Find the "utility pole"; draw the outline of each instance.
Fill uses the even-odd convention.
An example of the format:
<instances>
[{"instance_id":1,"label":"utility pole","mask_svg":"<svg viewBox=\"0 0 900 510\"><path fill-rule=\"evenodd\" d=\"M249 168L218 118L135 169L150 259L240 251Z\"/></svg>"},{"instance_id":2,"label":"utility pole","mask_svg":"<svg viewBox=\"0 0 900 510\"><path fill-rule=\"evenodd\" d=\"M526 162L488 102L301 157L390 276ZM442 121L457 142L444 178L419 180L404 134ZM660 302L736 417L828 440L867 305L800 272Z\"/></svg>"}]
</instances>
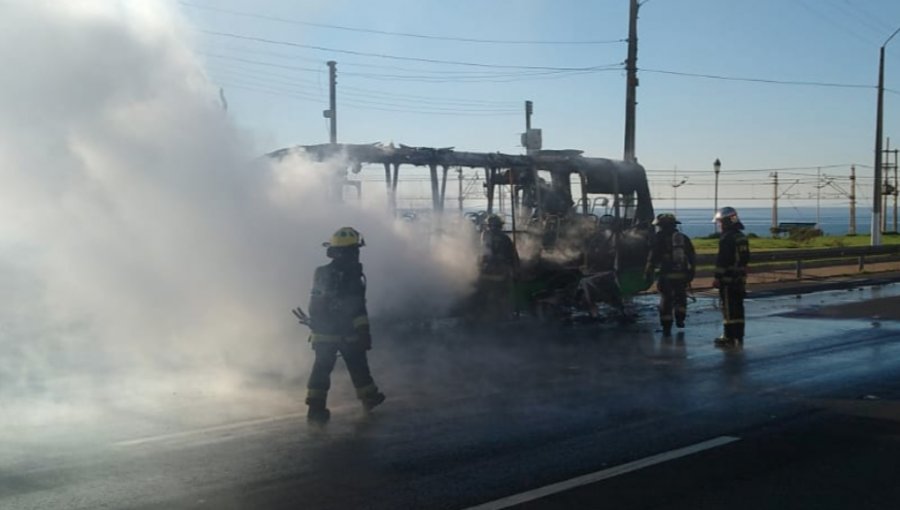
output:
<instances>
[{"instance_id":1,"label":"utility pole","mask_svg":"<svg viewBox=\"0 0 900 510\"><path fill-rule=\"evenodd\" d=\"M525 110L526 130L526 134L531 128L531 116L533 112L533 102L529 100L525 100Z\"/></svg>"},{"instance_id":2,"label":"utility pole","mask_svg":"<svg viewBox=\"0 0 900 510\"><path fill-rule=\"evenodd\" d=\"M713 164L714 169L715 181L714 204L714 215L718 213L718 188L719 176L721 169L721 161L717 157ZM714 223L714 225L718 225L718 223Z\"/></svg>"},{"instance_id":3,"label":"utility pole","mask_svg":"<svg viewBox=\"0 0 900 510\"><path fill-rule=\"evenodd\" d=\"M893 202L893 232L898 234L898 185L900 185L898 182L898 150L894 149L892 153L894 157L893 162L891 166L894 171L894 183L892 189L894 201Z\"/></svg>"},{"instance_id":4,"label":"utility pole","mask_svg":"<svg viewBox=\"0 0 900 510\"><path fill-rule=\"evenodd\" d=\"M688 177L682 178L680 182L676 182L677 180L677 165L673 170L673 179L672 183L673 191L673 213L677 214L677 189L683 185L687 183Z\"/></svg>"},{"instance_id":5,"label":"utility pole","mask_svg":"<svg viewBox=\"0 0 900 510\"><path fill-rule=\"evenodd\" d=\"M778 225L778 200L779 196L778 189L778 172L774 172L769 176L773 177L773 195L772 218L772 227L774 233Z\"/></svg>"},{"instance_id":6,"label":"utility pole","mask_svg":"<svg viewBox=\"0 0 900 510\"><path fill-rule=\"evenodd\" d=\"M898 233L898 207L897 198L898 178L897 180L898 153L898 149L890 150L890 137L886 137L886 147L884 151L883 162L882 166L884 175L884 184L883 192L885 199L883 203L885 212L887 207L888 194L893 196L893 228L892 232ZM893 184L890 184L890 175L892 169L894 173ZM885 213L884 230L887 231Z\"/></svg>"},{"instance_id":7,"label":"utility pole","mask_svg":"<svg viewBox=\"0 0 900 510\"><path fill-rule=\"evenodd\" d=\"M856 229L856 178L855 165L851 165L850 182L850 192L849 196L850 202L850 217L849 234L854 236L857 234Z\"/></svg>"},{"instance_id":8,"label":"utility pole","mask_svg":"<svg viewBox=\"0 0 900 510\"><path fill-rule=\"evenodd\" d=\"M627 77L626 90L626 108L624 154L623 160L632 162L636 161L635 144L636 89L638 85L637 70L637 24L639 4L638 0L630 0L628 50L626 64Z\"/></svg>"},{"instance_id":9,"label":"utility pole","mask_svg":"<svg viewBox=\"0 0 900 510\"><path fill-rule=\"evenodd\" d=\"M820 228L820 210L821 190L823 186L821 179L821 168L819 167L817 168L816 199L816 228Z\"/></svg>"},{"instance_id":10,"label":"utility pole","mask_svg":"<svg viewBox=\"0 0 900 510\"><path fill-rule=\"evenodd\" d=\"M881 199L882 191L881 187L882 159L883 113L884 79L884 63L885 47L900 30L899 26L885 41L880 47L879 60L879 74L878 78L875 147L874 178L873 205L871 225L871 246L881 246L881 230L882 216Z\"/></svg>"},{"instance_id":11,"label":"utility pole","mask_svg":"<svg viewBox=\"0 0 900 510\"><path fill-rule=\"evenodd\" d=\"M542 148L542 131L539 129L532 129L531 117L533 113L533 102L529 100L525 100L525 132L522 136L522 144L526 149L526 155L533 155ZM538 171L536 167L532 165L529 170L530 178L535 184L534 189L534 196L535 210L540 218L543 211L542 206L541 191L541 187L538 183Z\"/></svg>"},{"instance_id":12,"label":"utility pole","mask_svg":"<svg viewBox=\"0 0 900 510\"><path fill-rule=\"evenodd\" d=\"M884 57L885 49L883 44L880 49L879 74L878 78L877 101L876 126L875 158L874 167L874 186L871 225L871 246L881 246L882 217L881 199L882 191L881 185L882 145L883 105L884 71Z\"/></svg>"},{"instance_id":13,"label":"utility pole","mask_svg":"<svg viewBox=\"0 0 900 510\"><path fill-rule=\"evenodd\" d=\"M900 182L897 182L897 149L894 149L894 233L897 234L897 187L900 186Z\"/></svg>"},{"instance_id":14,"label":"utility pole","mask_svg":"<svg viewBox=\"0 0 900 510\"><path fill-rule=\"evenodd\" d=\"M464 201L463 190L463 170L460 166L457 171L458 171L458 199L460 215L464 214L463 213L463 205Z\"/></svg>"},{"instance_id":15,"label":"utility pole","mask_svg":"<svg viewBox=\"0 0 900 510\"><path fill-rule=\"evenodd\" d=\"M336 61L328 61L327 65L329 69L329 109L323 112L323 117L330 119L330 144L337 144L337 123L336 100Z\"/></svg>"}]
</instances>

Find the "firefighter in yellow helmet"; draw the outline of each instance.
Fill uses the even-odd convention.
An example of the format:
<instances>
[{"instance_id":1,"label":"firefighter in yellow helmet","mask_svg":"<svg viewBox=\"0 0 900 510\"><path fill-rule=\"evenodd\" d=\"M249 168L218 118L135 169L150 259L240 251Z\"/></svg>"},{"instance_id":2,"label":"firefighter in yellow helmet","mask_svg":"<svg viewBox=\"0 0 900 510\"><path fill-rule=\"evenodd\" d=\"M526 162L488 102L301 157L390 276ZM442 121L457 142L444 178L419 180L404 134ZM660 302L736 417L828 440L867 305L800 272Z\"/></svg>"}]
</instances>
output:
<instances>
[{"instance_id":1,"label":"firefighter in yellow helmet","mask_svg":"<svg viewBox=\"0 0 900 510\"><path fill-rule=\"evenodd\" d=\"M657 228L645 270L648 279L652 278L655 269L659 268L657 287L660 294L659 315L663 335L668 337L671 333L673 319L678 328L684 328L687 308L687 290L695 274L695 251L690 238L677 229L679 222L673 213L658 214L653 223Z\"/></svg>"},{"instance_id":2,"label":"firefighter in yellow helmet","mask_svg":"<svg viewBox=\"0 0 900 510\"><path fill-rule=\"evenodd\" d=\"M315 361L309 378L306 402L308 406L308 421L322 424L328 421L330 413L326 406L331 374L339 353L343 357L358 397L367 413L385 400L385 395L379 391L370 373L366 352L371 348L371 338L365 298L366 280L359 258L359 250L365 243L359 232L350 227L342 227L332 235L330 242L323 243L332 262L316 269L309 305L309 313L312 347L315 352Z\"/></svg>"}]
</instances>

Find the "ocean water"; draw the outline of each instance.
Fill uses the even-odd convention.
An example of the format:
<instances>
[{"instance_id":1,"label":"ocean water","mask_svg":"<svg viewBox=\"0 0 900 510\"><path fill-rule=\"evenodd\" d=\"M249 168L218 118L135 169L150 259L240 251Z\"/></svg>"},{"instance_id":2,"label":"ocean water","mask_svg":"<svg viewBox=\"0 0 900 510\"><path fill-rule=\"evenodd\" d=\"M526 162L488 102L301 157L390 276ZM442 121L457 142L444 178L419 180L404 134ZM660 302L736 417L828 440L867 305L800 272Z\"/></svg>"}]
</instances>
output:
<instances>
[{"instance_id":1,"label":"ocean water","mask_svg":"<svg viewBox=\"0 0 900 510\"><path fill-rule=\"evenodd\" d=\"M714 232L714 225L712 219L714 213L713 209L679 208L675 214L681 222L680 228L686 234L692 237L702 237ZM826 235L846 235L850 229L850 216L849 207L821 207L818 212L818 225ZM772 222L772 208L737 208L740 220L745 226L745 232L751 232L761 236L769 236ZM816 207L785 207L778 210L778 222L808 222L815 223L817 219ZM856 211L856 231L858 235L869 235L871 210L858 207ZM893 210L890 206L885 212L887 220L887 230L893 230ZM657 209L657 213L670 211L666 209Z\"/></svg>"}]
</instances>

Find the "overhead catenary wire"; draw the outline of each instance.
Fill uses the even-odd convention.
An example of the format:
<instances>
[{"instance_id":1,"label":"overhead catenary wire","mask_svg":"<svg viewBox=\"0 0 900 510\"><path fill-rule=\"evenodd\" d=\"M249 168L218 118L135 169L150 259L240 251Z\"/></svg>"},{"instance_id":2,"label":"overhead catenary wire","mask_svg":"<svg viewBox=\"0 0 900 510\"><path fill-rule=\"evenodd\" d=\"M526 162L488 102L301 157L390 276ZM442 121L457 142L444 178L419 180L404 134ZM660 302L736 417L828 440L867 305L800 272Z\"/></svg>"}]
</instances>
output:
<instances>
[{"instance_id":1,"label":"overhead catenary wire","mask_svg":"<svg viewBox=\"0 0 900 510\"><path fill-rule=\"evenodd\" d=\"M832 163L834 164L787 167L759 168L743 168L729 169L727 173L750 172L764 172L802 170L814 170L818 168L824 169L835 168L848 168L853 165L858 167L871 168L857 163ZM709 173L709 170L687 170L685 171L679 170L679 173ZM646 169L646 173L657 172L666 172L671 176L671 170L655 169Z\"/></svg>"},{"instance_id":2,"label":"overhead catenary wire","mask_svg":"<svg viewBox=\"0 0 900 510\"><path fill-rule=\"evenodd\" d=\"M219 12L237 16L247 17L275 22L320 28L380 35L422 39L480 44L511 45L601 45L627 42L625 38L600 40L531 40L493 39L476 38L390 31L313 22L268 15L245 12L181 1L181 5L193 8Z\"/></svg>"}]
</instances>

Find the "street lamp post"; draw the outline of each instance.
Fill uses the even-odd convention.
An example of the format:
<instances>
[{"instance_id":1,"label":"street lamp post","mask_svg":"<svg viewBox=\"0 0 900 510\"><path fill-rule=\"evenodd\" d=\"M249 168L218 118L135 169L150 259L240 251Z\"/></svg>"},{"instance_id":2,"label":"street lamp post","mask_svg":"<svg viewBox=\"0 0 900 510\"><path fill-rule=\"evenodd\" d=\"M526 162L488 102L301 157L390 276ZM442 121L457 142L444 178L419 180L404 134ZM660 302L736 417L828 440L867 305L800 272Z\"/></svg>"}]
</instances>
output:
<instances>
[{"instance_id":1,"label":"street lamp post","mask_svg":"<svg viewBox=\"0 0 900 510\"><path fill-rule=\"evenodd\" d=\"M673 180L672 188L673 186L673 213L677 214L677 188L683 185L688 181L688 177L684 177L680 182L676 183Z\"/></svg>"},{"instance_id":2,"label":"street lamp post","mask_svg":"<svg viewBox=\"0 0 900 510\"><path fill-rule=\"evenodd\" d=\"M719 175L721 168L721 161L717 158L713 163L715 178L714 204L714 216L718 211L718 189Z\"/></svg>"},{"instance_id":3,"label":"street lamp post","mask_svg":"<svg viewBox=\"0 0 900 510\"><path fill-rule=\"evenodd\" d=\"M882 175L882 148L883 114L884 76L884 63L885 47L900 30L899 26L885 41L880 48L879 71L877 97L876 132L875 149L874 180L873 202L871 224L871 246L879 246L881 243L881 221L882 209L881 205L882 189L882 185L881 181Z\"/></svg>"}]
</instances>

